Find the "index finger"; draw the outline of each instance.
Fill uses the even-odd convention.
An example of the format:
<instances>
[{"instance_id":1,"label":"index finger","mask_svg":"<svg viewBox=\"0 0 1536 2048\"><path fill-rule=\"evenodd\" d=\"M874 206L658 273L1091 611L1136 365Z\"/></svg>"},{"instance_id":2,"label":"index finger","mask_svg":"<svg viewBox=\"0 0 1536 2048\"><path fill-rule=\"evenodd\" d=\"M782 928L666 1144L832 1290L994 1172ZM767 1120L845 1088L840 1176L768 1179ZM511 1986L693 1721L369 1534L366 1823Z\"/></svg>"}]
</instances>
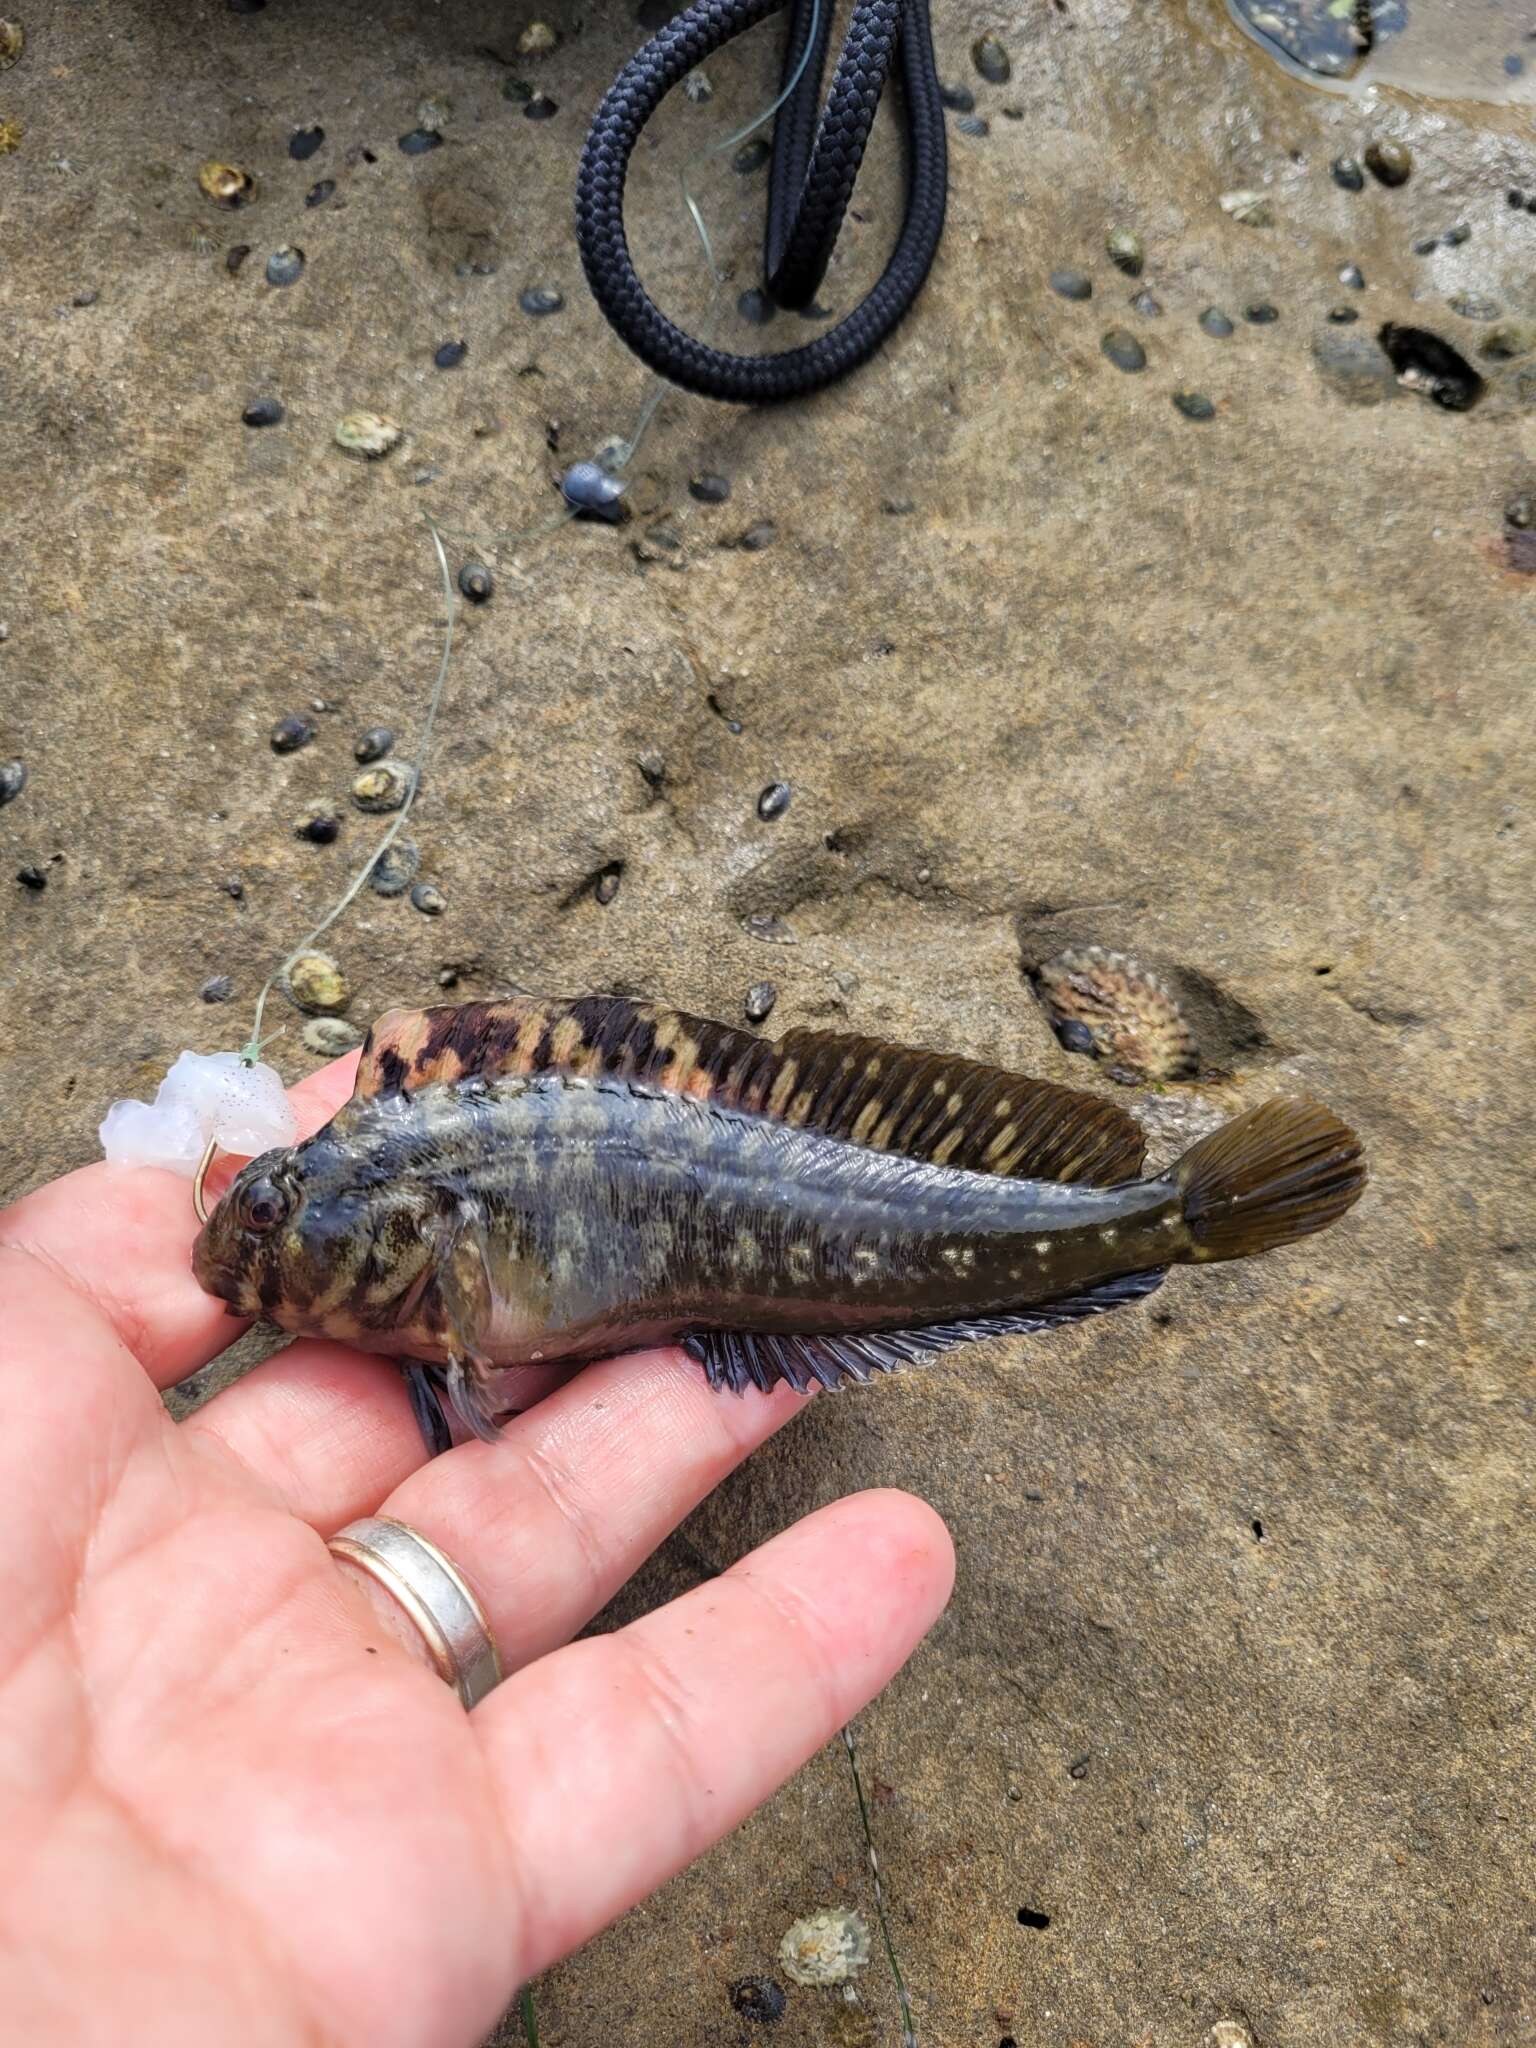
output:
<instances>
[{"instance_id":1,"label":"index finger","mask_svg":"<svg viewBox=\"0 0 1536 2048\"><path fill-rule=\"evenodd\" d=\"M171 1386L229 1347L243 1326L227 1317L224 1304L204 1292L193 1277L189 1255L198 1230L188 1179L166 1169L117 1167L103 1161L83 1168L33 1192L0 1213L0 1243L29 1253L100 1308L157 1387ZM304 1137L323 1125L350 1095L358 1056L352 1053L304 1078L288 1093Z\"/></svg>"}]
</instances>

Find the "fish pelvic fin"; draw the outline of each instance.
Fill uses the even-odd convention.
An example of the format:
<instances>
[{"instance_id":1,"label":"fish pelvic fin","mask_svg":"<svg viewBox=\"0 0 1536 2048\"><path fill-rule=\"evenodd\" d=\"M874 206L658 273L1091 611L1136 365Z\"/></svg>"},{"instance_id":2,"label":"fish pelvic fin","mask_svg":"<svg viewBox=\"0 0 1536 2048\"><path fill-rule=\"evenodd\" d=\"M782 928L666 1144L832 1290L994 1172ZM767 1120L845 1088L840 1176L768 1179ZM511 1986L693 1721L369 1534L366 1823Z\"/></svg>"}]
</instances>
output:
<instances>
[{"instance_id":1,"label":"fish pelvic fin","mask_svg":"<svg viewBox=\"0 0 1536 2048\"><path fill-rule=\"evenodd\" d=\"M1180 1192L1191 1243L1185 1256L1192 1261L1222 1261L1273 1250L1332 1225L1355 1203L1368 1174L1358 1136L1324 1107L1311 1102L1277 1098L1243 1114L1194 1146L1173 1168L1170 1176Z\"/></svg>"},{"instance_id":2,"label":"fish pelvic fin","mask_svg":"<svg viewBox=\"0 0 1536 2048\"><path fill-rule=\"evenodd\" d=\"M1163 1283L1165 1268L1112 1280L1072 1297L1015 1312L964 1319L907 1330L796 1335L725 1331L690 1333L680 1340L684 1349L703 1365L711 1387L741 1395L751 1386L766 1392L781 1381L803 1395L813 1383L829 1389L851 1382L864 1383L874 1374L926 1363L957 1346L1001 1336L1036 1333L1080 1321L1146 1298Z\"/></svg>"}]
</instances>

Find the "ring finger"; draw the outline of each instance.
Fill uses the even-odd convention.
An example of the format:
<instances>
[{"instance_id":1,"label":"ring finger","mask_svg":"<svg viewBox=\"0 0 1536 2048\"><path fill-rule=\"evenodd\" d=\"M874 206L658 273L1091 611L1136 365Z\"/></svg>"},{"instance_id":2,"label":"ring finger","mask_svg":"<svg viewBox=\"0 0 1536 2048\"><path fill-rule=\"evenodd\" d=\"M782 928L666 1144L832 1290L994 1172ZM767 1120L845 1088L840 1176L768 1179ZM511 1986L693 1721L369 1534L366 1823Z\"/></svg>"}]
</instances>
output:
<instances>
[{"instance_id":1,"label":"ring finger","mask_svg":"<svg viewBox=\"0 0 1536 2048\"><path fill-rule=\"evenodd\" d=\"M465 1573L484 1604L506 1672L514 1670L570 1640L699 1501L756 1446L805 1404L784 1387L770 1395L724 1396L711 1390L698 1367L677 1349L641 1353L593 1366L508 1425L496 1445L466 1444L420 1468L393 1491L377 1512L406 1522L436 1543Z\"/></svg>"}]
</instances>

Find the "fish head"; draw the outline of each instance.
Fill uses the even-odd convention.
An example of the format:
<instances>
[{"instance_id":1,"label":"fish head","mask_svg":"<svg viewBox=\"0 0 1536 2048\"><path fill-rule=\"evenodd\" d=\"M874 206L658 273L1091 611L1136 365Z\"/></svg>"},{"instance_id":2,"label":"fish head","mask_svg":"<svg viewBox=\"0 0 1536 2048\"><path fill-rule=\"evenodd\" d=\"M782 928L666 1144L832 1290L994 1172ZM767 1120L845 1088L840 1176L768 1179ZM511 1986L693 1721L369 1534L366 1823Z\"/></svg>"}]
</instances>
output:
<instances>
[{"instance_id":1,"label":"fish head","mask_svg":"<svg viewBox=\"0 0 1536 2048\"><path fill-rule=\"evenodd\" d=\"M262 1317L289 1332L368 1343L372 1334L394 1327L418 1295L429 1258L430 1202L412 1184L374 1171L329 1130L298 1146L270 1151L248 1162L215 1207L193 1246L192 1267L198 1283L240 1317Z\"/></svg>"}]
</instances>

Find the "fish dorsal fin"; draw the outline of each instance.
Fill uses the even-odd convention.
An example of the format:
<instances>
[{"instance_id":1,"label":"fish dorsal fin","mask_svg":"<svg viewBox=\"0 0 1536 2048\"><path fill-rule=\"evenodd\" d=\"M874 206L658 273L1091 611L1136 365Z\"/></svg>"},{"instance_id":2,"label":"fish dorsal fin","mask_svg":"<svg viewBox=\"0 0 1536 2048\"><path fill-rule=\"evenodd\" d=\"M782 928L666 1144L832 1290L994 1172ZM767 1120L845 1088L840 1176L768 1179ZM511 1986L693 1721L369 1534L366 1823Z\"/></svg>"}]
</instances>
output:
<instances>
[{"instance_id":1,"label":"fish dorsal fin","mask_svg":"<svg viewBox=\"0 0 1536 2048\"><path fill-rule=\"evenodd\" d=\"M740 1029L629 998L593 996L570 1000L529 997L389 1012L375 1023L364 1048L356 1086L359 1096L416 1090L433 1083L549 1071L641 1081L917 1159L1002 1176L1107 1185L1136 1177L1145 1147L1141 1128L1123 1109L1088 1094L952 1056L896 1046L871 1038L797 1029L776 1044Z\"/></svg>"}]
</instances>

